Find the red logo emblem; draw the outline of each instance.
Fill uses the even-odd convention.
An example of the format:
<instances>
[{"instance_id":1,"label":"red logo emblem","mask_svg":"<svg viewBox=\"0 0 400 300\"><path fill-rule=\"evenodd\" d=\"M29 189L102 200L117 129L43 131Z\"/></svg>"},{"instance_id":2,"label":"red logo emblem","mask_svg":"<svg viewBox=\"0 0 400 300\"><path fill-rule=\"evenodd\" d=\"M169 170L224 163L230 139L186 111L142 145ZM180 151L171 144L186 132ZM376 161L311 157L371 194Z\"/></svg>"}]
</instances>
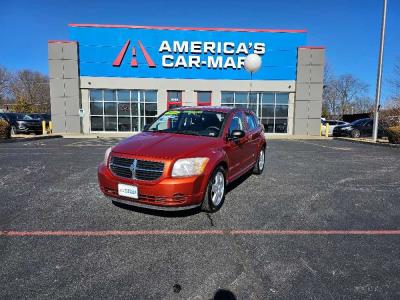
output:
<instances>
[{"instance_id":1,"label":"red logo emblem","mask_svg":"<svg viewBox=\"0 0 400 300\"><path fill-rule=\"evenodd\" d=\"M114 61L112 65L115 67L120 67L120 66L125 55L128 49L130 44L130 40L127 40L123 47L121 49ZM156 65L143 45L140 40L138 40L138 44L143 54L145 59L148 66L148 67L152 68L156 67ZM138 67L138 65L136 55L136 48L134 45L132 48L132 52L131 67Z\"/></svg>"}]
</instances>

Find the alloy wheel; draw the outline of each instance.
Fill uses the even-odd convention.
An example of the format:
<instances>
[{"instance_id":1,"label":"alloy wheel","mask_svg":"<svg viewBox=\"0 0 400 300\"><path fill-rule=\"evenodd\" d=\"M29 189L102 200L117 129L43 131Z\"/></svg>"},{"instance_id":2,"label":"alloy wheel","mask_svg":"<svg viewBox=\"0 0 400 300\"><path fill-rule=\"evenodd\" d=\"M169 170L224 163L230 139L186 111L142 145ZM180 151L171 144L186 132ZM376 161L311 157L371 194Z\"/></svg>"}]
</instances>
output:
<instances>
[{"instance_id":1,"label":"alloy wheel","mask_svg":"<svg viewBox=\"0 0 400 300\"><path fill-rule=\"evenodd\" d=\"M219 171L214 177L211 188L211 200L214 206L216 207L220 204L222 200L224 195L225 183L225 179L223 173Z\"/></svg>"}]
</instances>

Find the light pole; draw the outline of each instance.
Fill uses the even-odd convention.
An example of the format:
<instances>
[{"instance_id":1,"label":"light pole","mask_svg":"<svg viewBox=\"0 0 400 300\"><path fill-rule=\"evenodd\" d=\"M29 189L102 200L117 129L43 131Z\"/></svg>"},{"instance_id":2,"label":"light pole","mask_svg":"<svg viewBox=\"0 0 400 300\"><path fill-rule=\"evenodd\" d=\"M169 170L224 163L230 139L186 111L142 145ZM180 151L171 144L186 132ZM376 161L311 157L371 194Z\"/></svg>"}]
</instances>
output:
<instances>
[{"instance_id":1,"label":"light pole","mask_svg":"<svg viewBox=\"0 0 400 300\"><path fill-rule=\"evenodd\" d=\"M375 142L377 141L378 129L379 112L380 106L381 90L382 72L383 64L384 44L385 32L386 22L387 0L383 0L383 10L382 17L381 34L380 47L378 63L377 79L376 90L375 104L374 111L373 137L373 141Z\"/></svg>"}]
</instances>

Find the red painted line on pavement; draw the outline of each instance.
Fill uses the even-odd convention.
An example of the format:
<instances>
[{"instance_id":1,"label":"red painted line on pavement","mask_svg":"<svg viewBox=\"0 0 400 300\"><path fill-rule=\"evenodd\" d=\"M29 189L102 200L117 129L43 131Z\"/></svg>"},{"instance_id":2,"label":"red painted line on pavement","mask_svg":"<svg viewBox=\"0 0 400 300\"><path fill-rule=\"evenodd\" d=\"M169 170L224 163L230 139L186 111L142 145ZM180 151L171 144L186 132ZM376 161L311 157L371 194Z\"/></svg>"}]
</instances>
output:
<instances>
[{"instance_id":1,"label":"red painted line on pavement","mask_svg":"<svg viewBox=\"0 0 400 300\"><path fill-rule=\"evenodd\" d=\"M232 230L228 231L224 230L116 230L94 231L77 231L71 230L69 231L0 231L0 236L9 237L40 236L85 236L89 237L94 236L136 236L159 235L221 235L225 234L236 235L400 235L400 230Z\"/></svg>"},{"instance_id":2,"label":"red painted line on pavement","mask_svg":"<svg viewBox=\"0 0 400 300\"><path fill-rule=\"evenodd\" d=\"M224 230L117 230L95 231L76 231L70 230L72 231L0 231L0 236L5 236L9 237L16 236L129 236L152 235L215 235L224 234Z\"/></svg>"},{"instance_id":3,"label":"red painted line on pavement","mask_svg":"<svg viewBox=\"0 0 400 300\"><path fill-rule=\"evenodd\" d=\"M229 232L233 235L400 235L400 230L233 230Z\"/></svg>"}]
</instances>

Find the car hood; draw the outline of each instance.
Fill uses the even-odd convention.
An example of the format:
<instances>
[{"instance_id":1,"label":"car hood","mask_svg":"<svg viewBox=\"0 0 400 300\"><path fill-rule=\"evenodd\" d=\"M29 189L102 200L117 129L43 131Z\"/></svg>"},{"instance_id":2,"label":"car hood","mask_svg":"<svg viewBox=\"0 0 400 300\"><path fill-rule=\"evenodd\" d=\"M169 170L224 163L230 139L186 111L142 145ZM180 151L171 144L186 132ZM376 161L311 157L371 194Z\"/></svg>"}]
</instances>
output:
<instances>
[{"instance_id":1,"label":"car hood","mask_svg":"<svg viewBox=\"0 0 400 300\"><path fill-rule=\"evenodd\" d=\"M346 124L342 125L339 125L335 126L335 130L336 128L339 129L340 129L348 127L354 127L350 124Z\"/></svg>"},{"instance_id":2,"label":"car hood","mask_svg":"<svg viewBox=\"0 0 400 300\"><path fill-rule=\"evenodd\" d=\"M41 120L16 120L17 122L22 123L28 123L32 124L41 123Z\"/></svg>"},{"instance_id":3,"label":"car hood","mask_svg":"<svg viewBox=\"0 0 400 300\"><path fill-rule=\"evenodd\" d=\"M122 141L113 148L113 153L119 153L137 156L143 156L148 157L170 159L186 157L200 150L209 149L215 146L218 142L217 138L179 134L143 132Z\"/></svg>"},{"instance_id":4,"label":"car hood","mask_svg":"<svg viewBox=\"0 0 400 300\"><path fill-rule=\"evenodd\" d=\"M42 122L38 120L19 120L15 121L19 124L22 124L26 126L33 126L38 127L36 126L41 126Z\"/></svg>"}]
</instances>

